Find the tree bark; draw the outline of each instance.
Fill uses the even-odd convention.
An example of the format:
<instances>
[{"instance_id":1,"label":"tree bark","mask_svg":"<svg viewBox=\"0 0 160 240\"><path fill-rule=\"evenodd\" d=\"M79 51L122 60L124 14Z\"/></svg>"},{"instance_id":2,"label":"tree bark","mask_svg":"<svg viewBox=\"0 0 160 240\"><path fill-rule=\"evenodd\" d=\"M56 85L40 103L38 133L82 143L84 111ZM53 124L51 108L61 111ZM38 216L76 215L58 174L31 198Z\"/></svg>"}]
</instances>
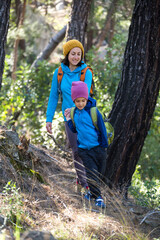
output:
<instances>
[{"instance_id":1,"label":"tree bark","mask_svg":"<svg viewBox=\"0 0 160 240\"><path fill-rule=\"evenodd\" d=\"M116 93L114 103L109 118L115 129L115 138L108 150L107 157L106 182L111 186L119 187L122 190L126 189L130 185L133 173L134 173L144 142L148 132L158 96L160 87L160 9L160 0L148 1L150 0L136 0L131 23L128 40L124 56L124 60L121 80Z\"/></svg>"},{"instance_id":2,"label":"tree bark","mask_svg":"<svg viewBox=\"0 0 160 240\"><path fill-rule=\"evenodd\" d=\"M9 21L10 8L11 0L6 0L4 1L0 1L0 40L1 38L0 43L0 89L1 91L2 81L2 77L4 68L5 52L5 46L7 34L8 31Z\"/></svg>"},{"instance_id":3,"label":"tree bark","mask_svg":"<svg viewBox=\"0 0 160 240\"><path fill-rule=\"evenodd\" d=\"M44 51L40 53L37 58L33 63L31 67L31 68L36 67L38 67L38 62L42 61L46 59L48 59L48 58L53 51L57 46L64 38L66 33L67 26L64 26L63 29L60 30L56 35L51 38L48 44L44 50L42 50Z\"/></svg>"},{"instance_id":4,"label":"tree bark","mask_svg":"<svg viewBox=\"0 0 160 240\"><path fill-rule=\"evenodd\" d=\"M71 39L75 39L79 40L85 47L85 37L87 24L88 18L88 14L90 10L92 0L74 0L73 3L72 7L71 16L70 20L68 24L67 37L66 35L67 41Z\"/></svg>"}]
</instances>

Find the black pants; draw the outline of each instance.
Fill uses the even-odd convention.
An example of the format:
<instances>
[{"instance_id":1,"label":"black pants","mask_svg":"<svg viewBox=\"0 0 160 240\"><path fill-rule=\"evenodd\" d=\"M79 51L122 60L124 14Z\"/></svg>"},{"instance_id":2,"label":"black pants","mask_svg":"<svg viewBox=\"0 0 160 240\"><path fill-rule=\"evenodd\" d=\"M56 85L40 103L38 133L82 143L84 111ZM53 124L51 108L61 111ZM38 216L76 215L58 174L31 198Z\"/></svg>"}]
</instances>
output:
<instances>
[{"instance_id":1,"label":"black pants","mask_svg":"<svg viewBox=\"0 0 160 240\"><path fill-rule=\"evenodd\" d=\"M106 168L106 150L103 148L99 146L98 146L89 150L80 148L78 148L78 153L83 162L84 166L85 166L86 170L87 179L90 190L93 195L94 198L96 198L101 195L100 186L100 182Z\"/></svg>"}]
</instances>

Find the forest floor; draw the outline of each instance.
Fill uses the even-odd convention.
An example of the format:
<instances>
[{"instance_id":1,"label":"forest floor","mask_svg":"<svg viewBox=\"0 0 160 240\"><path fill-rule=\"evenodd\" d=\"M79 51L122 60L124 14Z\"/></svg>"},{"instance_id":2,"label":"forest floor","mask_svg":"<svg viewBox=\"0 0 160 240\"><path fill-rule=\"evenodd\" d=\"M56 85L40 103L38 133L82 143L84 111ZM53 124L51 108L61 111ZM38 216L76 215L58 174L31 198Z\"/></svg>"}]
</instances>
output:
<instances>
[{"instance_id":1,"label":"forest floor","mask_svg":"<svg viewBox=\"0 0 160 240\"><path fill-rule=\"evenodd\" d=\"M15 163L9 159L11 149L14 151L11 156L16 156L16 150L10 141L7 149L6 141L0 144L0 149L5 145L6 151L0 151L0 173L4 177L0 176L0 201L2 206L4 202L4 195L2 192L3 188L7 182L13 180L20 189L20 196L22 196L23 206L23 212L21 219L24 230L48 231L57 239L66 240L113 239L158 239L160 236L160 228L146 222L147 214L151 209L136 205L134 199L130 198L126 201L117 193L108 189L106 185L102 183L101 189L106 203L106 209L102 210L98 208L95 208L94 204L89 204L83 200L81 194L76 192L76 176L70 154L66 153L60 155L51 150L30 144L27 147L21 143L19 146L19 156L23 157L23 161L25 169L17 169ZM28 168L32 169L33 175L26 172ZM1 209L1 213L4 214L3 209ZM155 220L160 222L160 219ZM4 141L1 136L2 141Z\"/></svg>"}]
</instances>

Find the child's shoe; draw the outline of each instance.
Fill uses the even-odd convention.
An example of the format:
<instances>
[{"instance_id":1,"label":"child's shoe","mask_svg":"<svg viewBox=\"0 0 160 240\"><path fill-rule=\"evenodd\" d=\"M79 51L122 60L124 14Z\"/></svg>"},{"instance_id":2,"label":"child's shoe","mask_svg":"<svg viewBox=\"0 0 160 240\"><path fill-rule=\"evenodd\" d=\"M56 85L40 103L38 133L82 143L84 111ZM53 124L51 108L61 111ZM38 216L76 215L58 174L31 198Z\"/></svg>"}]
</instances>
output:
<instances>
[{"instance_id":1,"label":"child's shoe","mask_svg":"<svg viewBox=\"0 0 160 240\"><path fill-rule=\"evenodd\" d=\"M91 200L92 196L93 195L89 192L91 191L88 191L87 194L84 195L84 198L89 201Z\"/></svg>"},{"instance_id":2,"label":"child's shoe","mask_svg":"<svg viewBox=\"0 0 160 240\"><path fill-rule=\"evenodd\" d=\"M95 201L95 206L102 207L100 208L105 208L106 206L102 197L100 195Z\"/></svg>"}]
</instances>

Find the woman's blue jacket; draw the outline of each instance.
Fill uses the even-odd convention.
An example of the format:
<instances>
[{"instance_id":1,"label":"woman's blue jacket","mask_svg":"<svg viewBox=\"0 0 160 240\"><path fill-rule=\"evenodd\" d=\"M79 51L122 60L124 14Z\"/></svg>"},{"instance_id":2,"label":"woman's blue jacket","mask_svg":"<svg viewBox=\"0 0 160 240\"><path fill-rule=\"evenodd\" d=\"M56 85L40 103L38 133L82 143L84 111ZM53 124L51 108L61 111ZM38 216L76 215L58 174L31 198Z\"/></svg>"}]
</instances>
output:
<instances>
[{"instance_id":1,"label":"woman's blue jacket","mask_svg":"<svg viewBox=\"0 0 160 240\"><path fill-rule=\"evenodd\" d=\"M79 66L73 71L70 70L69 67L62 63L61 64L62 69L63 73L63 77L61 83L62 103L62 111L64 118L65 122L66 120L66 119L64 115L64 112L66 108L70 108L75 105L74 104L71 98L71 90L72 82L80 80L81 72L87 65L83 62L81 63L84 63L80 66ZM58 73L58 68L57 68L54 73L52 81L51 89L49 98L46 116L46 122L52 122L57 106L59 97L58 81L57 77ZM90 70L89 69L86 71L85 80L86 85L87 83L88 89L89 94L90 92L90 91L92 80L92 74Z\"/></svg>"},{"instance_id":2,"label":"woman's blue jacket","mask_svg":"<svg viewBox=\"0 0 160 240\"><path fill-rule=\"evenodd\" d=\"M101 147L106 148L108 147L107 133L106 129L101 113L100 113L97 108L97 124L99 131L97 130L93 124L90 112L91 107L95 107L96 105L96 100L90 97L88 98L87 104L84 109L80 110L76 107L74 113L74 118L75 128L71 119L68 121L68 125L72 132L76 133L77 131L78 147L84 149L88 149L88 150L92 148L100 145Z\"/></svg>"}]
</instances>

